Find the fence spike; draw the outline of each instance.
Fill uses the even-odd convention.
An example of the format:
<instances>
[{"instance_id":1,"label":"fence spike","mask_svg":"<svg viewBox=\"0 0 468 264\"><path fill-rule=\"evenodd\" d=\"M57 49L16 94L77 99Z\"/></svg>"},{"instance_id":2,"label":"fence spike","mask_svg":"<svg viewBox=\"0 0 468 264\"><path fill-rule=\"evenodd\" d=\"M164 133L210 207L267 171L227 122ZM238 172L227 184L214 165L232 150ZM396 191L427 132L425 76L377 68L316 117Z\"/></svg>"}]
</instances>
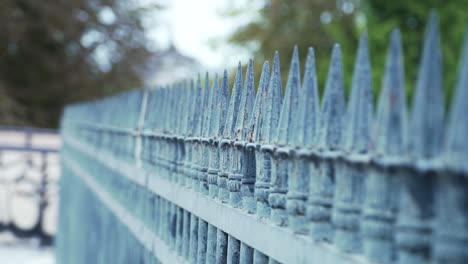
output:
<instances>
[{"instance_id":1,"label":"fence spike","mask_svg":"<svg viewBox=\"0 0 468 264\"><path fill-rule=\"evenodd\" d=\"M254 183L256 178L263 178L263 155L260 150L260 142L262 134L262 119L266 98L268 91L268 84L270 72L269 67L269 62L265 61L263 65L252 113L249 124L247 139L248 144L246 146L252 160L255 160L255 171L249 185L248 188L244 188L248 194L243 193L243 207L247 212L251 213L255 212L256 208L255 186Z\"/></svg>"},{"instance_id":2,"label":"fence spike","mask_svg":"<svg viewBox=\"0 0 468 264\"><path fill-rule=\"evenodd\" d=\"M341 56L341 52L339 44L335 44L333 48L331 62L327 78L321 111L317 145L320 151L330 154L330 159L321 159L311 164L310 169L312 171L310 180L307 213L307 217L310 221L309 231L312 237L317 240L326 240L330 241L332 236L331 211L334 190L335 172L334 164L332 161L334 157L333 152L339 150L345 112L344 89Z\"/></svg>"},{"instance_id":3,"label":"fence spike","mask_svg":"<svg viewBox=\"0 0 468 264\"><path fill-rule=\"evenodd\" d=\"M439 31L436 13L431 13L424 41L423 54L422 54L414 98L410 125L409 142L410 154L415 158L431 158L435 155L439 154L441 148L444 119L444 100L442 90L442 62L440 45L439 40Z\"/></svg>"},{"instance_id":4,"label":"fence spike","mask_svg":"<svg viewBox=\"0 0 468 264\"><path fill-rule=\"evenodd\" d=\"M246 139L247 132L255 97L254 77L253 66L253 61L249 60L248 66L246 72L243 89L243 93L239 109L239 112L236 127L236 132L235 139L242 141Z\"/></svg>"},{"instance_id":5,"label":"fence spike","mask_svg":"<svg viewBox=\"0 0 468 264\"><path fill-rule=\"evenodd\" d=\"M315 56L313 48L309 48L306 63L306 67L302 87L299 91L299 103L297 116L298 120L295 123L295 129L298 133L296 141L298 146L301 146L302 149L298 151L297 156L293 164L293 173L290 175L288 183L289 189L287 195L287 209L289 217L288 221L292 230L297 233L307 233L308 229L307 220L305 216L306 203L309 190L310 178L310 162L309 158L310 154L310 150L314 147L319 115L319 101L317 81L315 66Z\"/></svg>"},{"instance_id":6,"label":"fence spike","mask_svg":"<svg viewBox=\"0 0 468 264\"><path fill-rule=\"evenodd\" d=\"M325 88L325 92L323 99L320 117L320 121L317 138L318 147L325 150L336 150L340 148L341 134L343 130L343 123L345 110L344 87L342 68L341 50L339 44L335 44L333 48L331 62Z\"/></svg>"},{"instance_id":7,"label":"fence spike","mask_svg":"<svg viewBox=\"0 0 468 264\"><path fill-rule=\"evenodd\" d=\"M370 142L370 134L371 122L373 118L373 113L371 79L371 70L367 38L367 34L363 32L360 39L359 44L357 57L354 69L353 79L350 98L346 118L346 130L344 134L343 148L353 153L368 153Z\"/></svg>"},{"instance_id":8,"label":"fence spike","mask_svg":"<svg viewBox=\"0 0 468 264\"><path fill-rule=\"evenodd\" d=\"M398 256L402 263L411 263L417 261L429 261L431 247L430 243L431 235L431 226L433 219L433 193L427 190L433 190L435 178L432 174L425 172L427 162L440 154L444 121L444 100L442 92L442 69L441 52L439 44L439 36L436 13L431 13L425 37L422 57L419 70L408 133L409 154L411 159L417 162L415 172L409 173L402 178L402 182L396 239Z\"/></svg>"},{"instance_id":9,"label":"fence spike","mask_svg":"<svg viewBox=\"0 0 468 264\"><path fill-rule=\"evenodd\" d=\"M229 106L230 96L229 91L229 87L228 83L229 83L227 70L224 70L223 77L221 85L221 92L219 102L220 111L219 114L219 121L217 125L218 126L217 135L219 138L222 137L226 122L228 108Z\"/></svg>"},{"instance_id":10,"label":"fence spike","mask_svg":"<svg viewBox=\"0 0 468 264\"><path fill-rule=\"evenodd\" d=\"M218 75L216 72L215 74L211 90L212 90L212 93L209 106L211 113L210 112L209 124L209 128L207 133L207 137L214 139L217 135L217 126L219 122L218 119L220 118L219 115L219 104L220 96L222 91L219 87L219 80Z\"/></svg>"},{"instance_id":11,"label":"fence spike","mask_svg":"<svg viewBox=\"0 0 468 264\"><path fill-rule=\"evenodd\" d=\"M199 73L197 77L196 88L196 99L193 112L193 130L191 138L191 165L189 170L188 187L192 188L196 186L197 171L199 167L199 151L198 140L200 136L201 126L203 114L202 115L203 107L203 97L204 99L203 91L201 85L201 77Z\"/></svg>"},{"instance_id":12,"label":"fence spike","mask_svg":"<svg viewBox=\"0 0 468 264\"><path fill-rule=\"evenodd\" d=\"M241 64L239 61L236 74L232 91L228 110L227 114L225 128L223 137L231 140L235 133L235 127L238 116L239 106L241 98L242 92L242 71Z\"/></svg>"},{"instance_id":13,"label":"fence spike","mask_svg":"<svg viewBox=\"0 0 468 264\"><path fill-rule=\"evenodd\" d=\"M202 97L202 90L201 83L200 74L198 74L196 84L195 91L196 89L195 96L195 102L193 106L192 115L193 115L192 126L192 136L198 136L198 129L201 118Z\"/></svg>"},{"instance_id":14,"label":"fence spike","mask_svg":"<svg viewBox=\"0 0 468 264\"><path fill-rule=\"evenodd\" d=\"M466 30L463 50L459 68L457 83L450 114L446 140L443 152L441 159L444 163L448 172L439 174L437 179L436 192L436 214L433 250L434 262L441 263L468 263L468 255L466 251L468 238L468 233L466 224L468 221L468 212L464 209L468 203L468 181L467 177L468 167L467 163L468 157L468 141L466 137L468 134L468 124L466 116L468 112L468 105L466 101L468 97L468 32Z\"/></svg>"},{"instance_id":15,"label":"fence spike","mask_svg":"<svg viewBox=\"0 0 468 264\"><path fill-rule=\"evenodd\" d=\"M406 127L407 123L403 65L400 30L396 29L392 33L387 58L382 90L379 99L373 139L375 148L373 153L377 162L384 164L390 160L397 159L406 154ZM366 181L365 198L362 221L363 246L365 255L372 261L383 263L390 263L394 257L394 223L396 219L397 201L399 194L398 174L386 169L377 169L370 172Z\"/></svg>"},{"instance_id":16,"label":"fence spike","mask_svg":"<svg viewBox=\"0 0 468 264\"><path fill-rule=\"evenodd\" d=\"M205 138L211 137L210 136L211 117L213 114L213 101L215 101L216 91L213 89L209 87L208 73L206 73L205 80L205 97L203 117L204 118L203 127L203 131L202 136Z\"/></svg>"},{"instance_id":17,"label":"fence spike","mask_svg":"<svg viewBox=\"0 0 468 264\"><path fill-rule=\"evenodd\" d=\"M405 153L407 145L406 133L407 119L406 100L405 91L403 59L403 54L401 44L401 35L400 30L396 29L392 32L390 45L387 57L387 63L383 83L383 87L379 97L375 135L374 138L375 152L381 155L399 156Z\"/></svg>"},{"instance_id":18,"label":"fence spike","mask_svg":"<svg viewBox=\"0 0 468 264\"><path fill-rule=\"evenodd\" d=\"M250 119L248 132L247 141L253 143L259 143L261 136L262 120L262 116L264 109L264 103L265 103L268 90L268 82L270 73L269 66L269 62L265 61L263 65L258 87L253 108L253 111Z\"/></svg>"},{"instance_id":19,"label":"fence spike","mask_svg":"<svg viewBox=\"0 0 468 264\"><path fill-rule=\"evenodd\" d=\"M367 34L363 32L360 39L357 56L354 69L351 94L346 115L346 129L343 135L343 148L350 154L344 158L354 163L353 157L360 154L364 154L368 153L370 145L371 123L373 120L373 101L371 83L371 70L367 39ZM367 170L362 166L357 166L354 164L346 163L341 165L335 176L336 182L333 211L332 212L332 221L335 228L334 237L334 243L344 251L356 253L362 251L362 241L359 222L361 211L361 206L364 200L364 189Z\"/></svg>"},{"instance_id":20,"label":"fence spike","mask_svg":"<svg viewBox=\"0 0 468 264\"><path fill-rule=\"evenodd\" d=\"M263 109L261 119L262 125L260 133L262 135L258 142L260 145L260 150L262 157L263 163L259 165L263 168L263 173L258 175L255 184L255 195L257 202L256 214L260 218L270 218L270 206L268 203L269 190L271 177L271 159L274 149L272 145L274 133L276 133L282 101L282 93L280 69L279 53L276 50L274 57L272 71L267 87L266 85L265 97L262 108Z\"/></svg>"},{"instance_id":21,"label":"fence spike","mask_svg":"<svg viewBox=\"0 0 468 264\"><path fill-rule=\"evenodd\" d=\"M242 90L242 71L241 64L239 61L233 87L228 110L226 118L226 121L223 133L223 140L220 142L221 146L222 163L221 167L220 178L218 178L218 195L219 199L223 202L228 202L229 198L229 192L227 187L227 181L228 175L231 169L232 151L232 142L235 131L235 127L238 116L239 106L241 98Z\"/></svg>"},{"instance_id":22,"label":"fence spike","mask_svg":"<svg viewBox=\"0 0 468 264\"><path fill-rule=\"evenodd\" d=\"M218 138L219 124L221 117L221 107L226 107L221 105L222 96L223 90L219 86L219 82L218 75L216 72L213 83L212 88L214 95L211 105L212 110L212 114L210 118L210 131L209 136L210 140L208 145L209 151L209 163L207 175L208 191L209 196L213 198L217 196L218 189L216 185L217 181L219 164L219 150L218 145L219 141ZM208 239L211 241L216 241L216 238L209 237ZM212 236L216 236L215 234L211 234Z\"/></svg>"},{"instance_id":23,"label":"fence spike","mask_svg":"<svg viewBox=\"0 0 468 264\"><path fill-rule=\"evenodd\" d=\"M262 132L264 141L260 143L269 144L273 144L274 137L276 133L279 120L280 113L282 102L282 86L280 68L279 54L276 50L274 57L272 73L270 78L269 85L269 90L265 104L265 110L263 118L263 122L264 126L262 127L263 131Z\"/></svg>"},{"instance_id":24,"label":"fence spike","mask_svg":"<svg viewBox=\"0 0 468 264\"><path fill-rule=\"evenodd\" d=\"M290 66L287 83L284 96L280 115L279 122L276 134L275 142L278 146L282 146L291 145L293 139L297 139L297 131L294 130L294 122L298 119L297 115L299 94L298 95L298 90L300 86L300 69L298 49L296 45L294 48Z\"/></svg>"},{"instance_id":25,"label":"fence spike","mask_svg":"<svg viewBox=\"0 0 468 264\"><path fill-rule=\"evenodd\" d=\"M468 135L468 123L466 120L466 113L468 113L468 105L466 101L468 97L468 30L465 35L465 38L462 58L461 56L460 69L458 75L458 80L456 84L456 90L454 94L453 101L449 118L449 122L447 132L447 138L444 151L445 162L454 169L463 172L468 172L468 165L466 162L468 159L468 147L467 149L468 141L465 135Z\"/></svg>"},{"instance_id":26,"label":"fence spike","mask_svg":"<svg viewBox=\"0 0 468 264\"><path fill-rule=\"evenodd\" d=\"M252 110L255 93L254 86L253 62L251 59L247 66L241 100L239 106L235 130L233 137L235 141L233 143L234 148L232 149L231 168L228 178L229 199L232 207L240 207L242 201L240 191L241 186L241 181L244 177L243 172L245 166L251 165L249 161L246 160L244 151L245 143L244 141L246 133L245 132L248 128L249 117Z\"/></svg>"},{"instance_id":27,"label":"fence spike","mask_svg":"<svg viewBox=\"0 0 468 264\"><path fill-rule=\"evenodd\" d=\"M205 122L207 119L207 115L209 115L209 111L208 107L207 107L210 95L209 80L207 80L209 77L208 72L206 72L205 77L205 81L204 86L202 89L202 96L201 103L200 107L201 107L200 115L200 119L198 129L198 136L201 137L204 135L205 131Z\"/></svg>"},{"instance_id":28,"label":"fence spike","mask_svg":"<svg viewBox=\"0 0 468 264\"><path fill-rule=\"evenodd\" d=\"M311 46L308 51L303 82L299 100L299 111L298 116L299 122L297 122L297 130L299 134L297 138L299 144L300 144L307 148L313 147L316 142L316 139L319 121L320 107L315 61L315 54L314 50Z\"/></svg>"},{"instance_id":29,"label":"fence spike","mask_svg":"<svg viewBox=\"0 0 468 264\"><path fill-rule=\"evenodd\" d=\"M300 84L300 71L298 49L295 45L292 57L286 88L286 92L284 97L275 139L275 143L278 147L275 152L272 161L272 165L274 169L271 175L271 182L268 200L271 207L271 219L274 224L281 226L287 225L286 199L286 195L288 188L289 175L291 171L292 166L290 166L291 148L294 142L293 141L297 136L297 132L294 128L297 121L298 102L299 98L298 91Z\"/></svg>"}]
</instances>

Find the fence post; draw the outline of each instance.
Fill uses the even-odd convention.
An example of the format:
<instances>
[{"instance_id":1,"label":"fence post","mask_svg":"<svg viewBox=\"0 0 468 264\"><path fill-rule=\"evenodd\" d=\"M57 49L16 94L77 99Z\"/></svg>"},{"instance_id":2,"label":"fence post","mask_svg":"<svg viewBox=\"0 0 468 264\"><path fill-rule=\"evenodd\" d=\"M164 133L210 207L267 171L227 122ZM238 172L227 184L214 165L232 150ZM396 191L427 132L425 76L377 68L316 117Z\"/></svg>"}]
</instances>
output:
<instances>
[{"instance_id":1,"label":"fence post","mask_svg":"<svg viewBox=\"0 0 468 264\"><path fill-rule=\"evenodd\" d=\"M403 56L401 46L401 38L399 30L394 30L391 36L382 90L380 94L375 125L373 149L374 163L370 169L366 183L365 191L366 195L364 203L362 220L363 248L364 254L372 261L383 263L389 263L395 258L394 239L394 225L396 217L400 187L399 178L401 172L402 158L406 153L407 144L406 135L407 118L406 102L404 85Z\"/></svg>"},{"instance_id":2,"label":"fence post","mask_svg":"<svg viewBox=\"0 0 468 264\"><path fill-rule=\"evenodd\" d=\"M317 137L317 146L319 150L313 157L313 161L310 166L311 176L309 189L308 206L306 211L307 217L310 221L310 234L314 239L331 241L333 233L331 222L331 213L334 189L335 175L336 171L335 162L339 150L345 110L344 91L340 45L334 44L330 67L327 79L320 117L320 122Z\"/></svg>"},{"instance_id":3,"label":"fence post","mask_svg":"<svg viewBox=\"0 0 468 264\"><path fill-rule=\"evenodd\" d=\"M463 52L461 59L458 81L452 106L444 151L441 160L448 169L438 175L435 206L436 211L435 228L435 239L433 247L435 263L468 263L468 257L467 248L468 234L467 226L468 220L468 213L466 210L466 204L468 204L468 181L466 176L468 171L467 167L468 153L467 146L468 124L466 116L468 112L467 104L468 92L468 32L465 36Z\"/></svg>"},{"instance_id":4,"label":"fence post","mask_svg":"<svg viewBox=\"0 0 468 264\"><path fill-rule=\"evenodd\" d=\"M429 20L419 72L409 129L409 154L415 166L406 172L407 174L402 177L402 187L396 237L398 248L398 258L400 263L424 263L430 260L431 223L433 220L433 192L434 174L431 168L427 166L440 151L441 146L444 120L444 109L442 91L442 70L437 19L433 13Z\"/></svg>"},{"instance_id":5,"label":"fence post","mask_svg":"<svg viewBox=\"0 0 468 264\"><path fill-rule=\"evenodd\" d=\"M236 208L240 208L242 205L242 199L240 190L241 188L241 181L245 178L251 176L242 174L245 172L252 173L252 166L254 166L248 158L245 149L245 139L249 118L252 111L253 103L255 95L253 71L253 63L251 59L248 65L246 71L242 94L238 109L238 112L234 132L232 136L233 140L232 145L232 153L231 170L228 176L229 202L230 205Z\"/></svg>"},{"instance_id":6,"label":"fence post","mask_svg":"<svg viewBox=\"0 0 468 264\"><path fill-rule=\"evenodd\" d=\"M371 141L371 124L373 120L373 100L371 84L371 74L369 54L366 34L364 31L361 36L354 70L352 88L346 116L346 125L342 141L343 148L345 152L342 160L338 161L338 172L335 179L335 191L332 215L333 226L335 227L334 244L344 251L357 253L361 251L362 244L360 230L360 225L361 209L365 194L364 185L367 177L368 159L368 153Z\"/></svg>"},{"instance_id":7,"label":"fence post","mask_svg":"<svg viewBox=\"0 0 468 264\"><path fill-rule=\"evenodd\" d=\"M309 159L311 149L315 146L319 115L319 100L316 71L315 68L315 56L313 48L309 48L306 63L306 67L302 87L299 93L299 102L297 120L295 129L298 133L296 141L300 149L296 152L296 158L293 165L293 171L288 180L289 189L287 195L287 207L289 224L292 230L297 233L307 233L308 229L307 220L305 216L307 198L309 191L310 178Z\"/></svg>"},{"instance_id":8,"label":"fence post","mask_svg":"<svg viewBox=\"0 0 468 264\"><path fill-rule=\"evenodd\" d=\"M234 132L241 97L242 89L242 72L241 65L239 62L235 78L229 105L222 139L220 142L221 160L221 164L220 173L218 179L218 198L221 202L225 203L229 203L229 192L227 184L228 182L228 176L231 169L234 152L232 148L232 139Z\"/></svg>"},{"instance_id":9,"label":"fence post","mask_svg":"<svg viewBox=\"0 0 468 264\"><path fill-rule=\"evenodd\" d=\"M282 89L280 73L280 64L278 52L275 52L272 71L267 91L262 119L262 125L260 147L260 152L262 157L263 165L258 165L263 167L263 173L257 176L255 186L255 195L257 199L257 208L256 213L259 218L270 218L271 209L268 200L272 170L271 161L274 150L273 141L275 133L277 129L282 101Z\"/></svg>"},{"instance_id":10,"label":"fence post","mask_svg":"<svg viewBox=\"0 0 468 264\"><path fill-rule=\"evenodd\" d=\"M294 131L294 123L297 118L298 102L298 91L300 84L299 56L297 47L295 45L291 61L291 64L281 111L278 126L276 131L275 140L276 149L273 155L272 162L273 172L271 176L271 183L269 191L268 201L271 207L271 213L270 218L275 225L282 226L287 226L286 198L288 178L292 168L290 160L293 151L291 148L294 138L297 138L297 131Z\"/></svg>"},{"instance_id":11,"label":"fence post","mask_svg":"<svg viewBox=\"0 0 468 264\"><path fill-rule=\"evenodd\" d=\"M249 143L245 144L247 149L255 157L255 174L254 183L250 185L246 185L241 189L243 200L243 207L248 213L252 213L256 212L256 207L255 186L257 178L264 174L263 161L263 153L260 152L260 143L262 140L263 118L269 87L268 83L270 74L269 69L269 63L266 61L263 65L258 88L251 118L250 119L249 128L247 138ZM257 250L253 250L253 254L252 259L253 263L262 264L266 264L268 260L267 256L266 256Z\"/></svg>"}]
</instances>

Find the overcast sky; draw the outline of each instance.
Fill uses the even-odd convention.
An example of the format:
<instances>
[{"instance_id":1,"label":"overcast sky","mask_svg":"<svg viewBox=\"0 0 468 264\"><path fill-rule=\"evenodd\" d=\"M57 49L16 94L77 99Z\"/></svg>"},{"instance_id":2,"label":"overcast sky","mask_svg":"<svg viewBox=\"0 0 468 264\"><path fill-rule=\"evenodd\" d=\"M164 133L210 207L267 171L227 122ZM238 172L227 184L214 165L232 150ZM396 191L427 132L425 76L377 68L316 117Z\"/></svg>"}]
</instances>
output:
<instances>
[{"instance_id":1,"label":"overcast sky","mask_svg":"<svg viewBox=\"0 0 468 264\"><path fill-rule=\"evenodd\" d=\"M188 0L172 0L165 2L166 9L157 15L157 24L160 25L149 32L149 36L163 47L168 45L168 40L172 38L175 45L181 52L195 58L208 69L217 69L230 68L237 64L239 60L243 63L247 62L249 55L247 51L226 43L227 37L240 25L247 23L256 15L256 11L254 10L242 14L242 17L235 18L223 16L223 10L234 3L228 0L202 0L198 1ZM235 4L240 5L244 4L247 0L237 0Z\"/></svg>"}]
</instances>

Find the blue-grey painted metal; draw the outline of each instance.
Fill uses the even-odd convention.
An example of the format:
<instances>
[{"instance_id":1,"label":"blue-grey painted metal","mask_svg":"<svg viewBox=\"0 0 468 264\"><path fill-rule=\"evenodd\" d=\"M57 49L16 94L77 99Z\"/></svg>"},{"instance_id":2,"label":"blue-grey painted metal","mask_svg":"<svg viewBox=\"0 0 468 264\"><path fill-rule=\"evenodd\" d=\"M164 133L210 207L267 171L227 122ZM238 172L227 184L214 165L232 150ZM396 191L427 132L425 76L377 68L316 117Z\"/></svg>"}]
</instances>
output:
<instances>
[{"instance_id":1,"label":"blue-grey painted metal","mask_svg":"<svg viewBox=\"0 0 468 264\"><path fill-rule=\"evenodd\" d=\"M342 159L337 162L337 168L335 176L335 192L333 205L332 221L335 228L333 241L340 249L350 252L361 252L361 243L360 226L361 210L365 195L364 188L365 181L367 177L367 172L365 165L370 146L371 130L371 124L373 120L373 113L370 64L369 53L367 43L367 37L364 32L360 39L353 77L350 98L346 115L346 123L344 131L342 135Z\"/></svg>"},{"instance_id":2,"label":"blue-grey painted metal","mask_svg":"<svg viewBox=\"0 0 468 264\"><path fill-rule=\"evenodd\" d=\"M302 79L297 46L294 48L284 97L278 52L274 56L272 66L266 61L256 84L254 76L254 62L249 60L244 76L239 62L231 94L226 70L220 79L217 74L178 83L168 87L134 90L98 101L67 106L64 112L61 129L64 141L62 166L60 230L57 240L58 261L75 264L89 263L374 263L468 263L468 214L466 208L468 201L468 122L466 118L468 89L468 34L461 59L456 94L445 127L440 46L436 15L432 14L429 20L411 113L407 113L404 82L403 52L400 32L395 30L391 33L384 78L375 113L373 107L370 58L366 33L362 34L357 53L350 96L346 105L340 46L334 45L322 101L319 100L314 49L309 47Z\"/></svg>"},{"instance_id":3,"label":"blue-grey painted metal","mask_svg":"<svg viewBox=\"0 0 468 264\"><path fill-rule=\"evenodd\" d=\"M398 250L398 257L401 263L424 263L429 261L431 257L431 249L432 223L434 216L434 190L435 176L431 167L431 161L437 157L441 152L444 123L444 102L442 90L442 69L441 52L439 44L439 35L436 15L432 14L430 18L426 34L413 104L409 122L408 145L409 143L408 158L415 165L414 169L407 170L403 173L400 203L397 224L397 231L396 238Z\"/></svg>"},{"instance_id":4,"label":"blue-grey painted metal","mask_svg":"<svg viewBox=\"0 0 468 264\"><path fill-rule=\"evenodd\" d=\"M322 240L331 241L333 233L331 221L331 212L333 201L335 175L337 172L337 165L336 160L339 155L341 138L343 128L345 109L343 73L342 75L341 53L339 45L335 44L333 48L331 62L324 94L321 110L319 125L317 133L316 144L317 151L311 157L312 161L309 166L311 172L308 199L308 205L306 210L306 214L309 221L310 235L317 240Z\"/></svg>"}]
</instances>

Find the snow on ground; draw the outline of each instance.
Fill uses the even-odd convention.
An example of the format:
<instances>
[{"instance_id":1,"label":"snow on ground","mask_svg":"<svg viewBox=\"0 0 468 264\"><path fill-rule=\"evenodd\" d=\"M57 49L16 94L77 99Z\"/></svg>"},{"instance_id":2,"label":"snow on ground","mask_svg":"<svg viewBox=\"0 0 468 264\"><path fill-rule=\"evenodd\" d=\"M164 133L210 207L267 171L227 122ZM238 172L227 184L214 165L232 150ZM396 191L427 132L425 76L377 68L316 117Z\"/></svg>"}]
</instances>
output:
<instances>
[{"instance_id":1,"label":"snow on ground","mask_svg":"<svg viewBox=\"0 0 468 264\"><path fill-rule=\"evenodd\" d=\"M58 188L57 184L60 173L59 160L58 154L50 154L45 157L39 153L23 153L11 151L0 151L0 223L5 224L13 222L20 228L29 229L37 223L39 212L38 206L39 198L37 190L42 178L44 171L47 173L48 179L51 183L46 193L48 204L44 212L43 230L48 234L55 234L58 202ZM54 247L40 247L38 239L19 240L7 231L1 231L0 236L0 264L55 264ZM21 133L14 131L0 131L0 145L13 147L24 146L27 142L27 138ZM34 134L30 139L31 146L38 147L59 148L61 143L59 136L46 134ZM47 167L42 166L47 159Z\"/></svg>"},{"instance_id":2,"label":"snow on ground","mask_svg":"<svg viewBox=\"0 0 468 264\"><path fill-rule=\"evenodd\" d=\"M19 240L13 237L14 236L7 232L0 232L0 263L3 264L55 264L54 250L53 247L42 247L38 246L38 241L30 240Z\"/></svg>"}]
</instances>

